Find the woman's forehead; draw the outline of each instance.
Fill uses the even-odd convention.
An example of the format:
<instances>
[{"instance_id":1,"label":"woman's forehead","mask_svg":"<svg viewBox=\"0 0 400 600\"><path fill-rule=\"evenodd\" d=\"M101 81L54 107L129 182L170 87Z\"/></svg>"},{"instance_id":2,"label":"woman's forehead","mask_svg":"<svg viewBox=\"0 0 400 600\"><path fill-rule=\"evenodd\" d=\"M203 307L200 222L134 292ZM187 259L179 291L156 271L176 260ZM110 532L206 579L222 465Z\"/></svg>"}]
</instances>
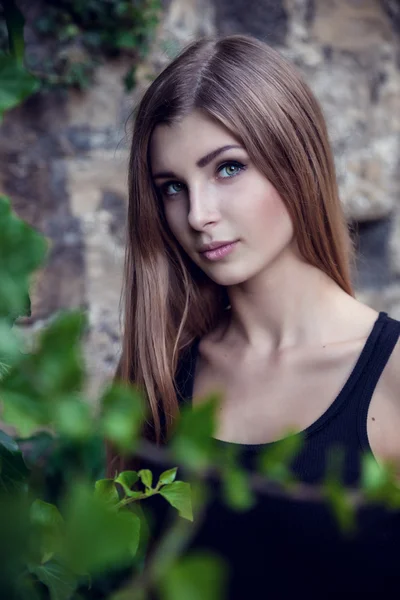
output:
<instances>
[{"instance_id":1,"label":"woman's forehead","mask_svg":"<svg viewBox=\"0 0 400 600\"><path fill-rule=\"evenodd\" d=\"M202 157L223 146L231 146L240 147L236 138L223 126L210 119L190 115L179 123L171 125L161 124L156 126L152 134L150 142L150 156L153 170L163 170L168 169L168 164L177 159L196 163L201 162Z\"/></svg>"}]
</instances>

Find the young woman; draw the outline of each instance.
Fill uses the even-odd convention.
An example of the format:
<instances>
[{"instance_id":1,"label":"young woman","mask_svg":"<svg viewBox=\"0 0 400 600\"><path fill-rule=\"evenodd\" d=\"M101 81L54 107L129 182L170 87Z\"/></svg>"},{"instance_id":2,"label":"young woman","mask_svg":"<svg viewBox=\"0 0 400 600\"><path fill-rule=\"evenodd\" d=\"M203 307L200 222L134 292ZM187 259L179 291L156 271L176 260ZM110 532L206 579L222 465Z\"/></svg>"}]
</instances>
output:
<instances>
[{"instance_id":1,"label":"young woman","mask_svg":"<svg viewBox=\"0 0 400 600\"><path fill-rule=\"evenodd\" d=\"M224 391L216 434L220 444L240 444L246 461L293 429L304 432L306 442L292 469L303 482L317 483L324 475L328 450L340 444L345 448L344 481L354 486L359 478L362 452L371 451L378 462L388 459L400 461L400 322L357 301L353 290L354 250L338 193L334 162L321 109L306 83L282 56L261 41L242 34L219 38L204 38L191 44L151 83L136 111L130 159L128 225L124 289L125 303L123 349L116 377L139 384L145 391L153 417L145 435L159 443L166 443L183 401L198 403L212 390ZM304 504L297 507L263 498L253 510L241 516L214 508L197 542L226 556L232 569L228 599L245 598L256 590L272 598L285 598L295 591L319 598L346 592L365 594L383 592L382 585L398 582L391 551L384 554L383 543L390 547L386 514L364 524L372 538L360 538L351 545L341 545L326 514ZM110 474L127 466L109 449L108 466Z\"/></svg>"}]
</instances>

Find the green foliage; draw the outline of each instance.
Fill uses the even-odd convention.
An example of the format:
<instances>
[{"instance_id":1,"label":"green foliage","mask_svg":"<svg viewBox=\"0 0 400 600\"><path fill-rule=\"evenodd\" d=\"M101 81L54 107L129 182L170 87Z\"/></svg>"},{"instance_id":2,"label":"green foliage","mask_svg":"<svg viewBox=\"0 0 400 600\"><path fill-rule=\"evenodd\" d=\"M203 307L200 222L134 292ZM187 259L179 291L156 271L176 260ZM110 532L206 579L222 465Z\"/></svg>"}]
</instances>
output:
<instances>
[{"instance_id":1,"label":"green foliage","mask_svg":"<svg viewBox=\"0 0 400 600\"><path fill-rule=\"evenodd\" d=\"M133 508L132 503L160 493L184 519L192 520L190 485L176 480L177 469L167 469L153 488L153 473L147 469L117 473L114 479L93 479L93 474L85 465L85 457L103 436L124 451L133 451L144 414L143 400L132 387L120 384L111 385L102 396L101 411L95 415L82 391L85 380L85 367L81 349L81 341L86 329L86 316L79 311L61 312L41 331L28 353L20 342L5 342L4 337L12 338L11 320L27 307L20 299L27 297L29 277L45 255L40 238L30 227L18 220L6 198L2 198L0 206L4 235L1 241L0 277L11 272L15 283L13 294L19 312L9 304L9 295L2 293L1 347L12 360L3 373L0 383L2 419L13 425L20 437L19 441L26 451L26 460L16 440L0 431L0 488L2 505L7 506L7 522L2 523L2 532L7 527L10 539L16 538L15 532L22 527L10 571L18 574L19 594L43 599L41 589L48 588L51 598L71 598L83 581L113 569L127 567L140 570L143 553L138 553L142 529L146 531L147 526L143 512ZM39 472L53 464L57 456L62 459L57 467L63 470L63 478L54 505L44 496L33 496L43 491L43 479ZM42 426L48 428L48 432L38 432ZM13 503L19 511L9 511Z\"/></svg>"},{"instance_id":2,"label":"green foliage","mask_svg":"<svg viewBox=\"0 0 400 600\"><path fill-rule=\"evenodd\" d=\"M56 424L61 429L73 436L77 431L82 435L82 421L71 421L71 416L84 415L88 411L82 406L81 389L84 379L83 361L78 342L85 324L84 314L78 312L69 314L61 313L39 337L38 346L33 352L22 355L2 378L3 419L14 425L21 436L29 436L40 426ZM89 420L86 427L90 427Z\"/></svg>"},{"instance_id":3,"label":"green foliage","mask_svg":"<svg viewBox=\"0 0 400 600\"><path fill-rule=\"evenodd\" d=\"M223 483L223 491L226 504L227 504L232 508L239 511L245 511L250 509L254 506L256 501L253 491L249 485L248 474L245 470L237 466L232 466L227 468L224 471L222 479Z\"/></svg>"},{"instance_id":4,"label":"green foliage","mask_svg":"<svg viewBox=\"0 0 400 600\"><path fill-rule=\"evenodd\" d=\"M362 471L362 476L361 485L366 497L371 501L385 503L391 509L400 509L400 485L398 484L399 474L395 464L389 461L384 464L378 464L372 454L367 454L363 456Z\"/></svg>"},{"instance_id":5,"label":"green foliage","mask_svg":"<svg viewBox=\"0 0 400 600\"><path fill-rule=\"evenodd\" d=\"M167 462L175 461L198 478L195 484L177 480L178 467L169 467L155 480L152 471L146 468L115 473L113 478L98 477L101 467L93 468L94 456L104 460L100 450L105 438L126 454L134 452L140 440L139 433L146 413L144 400L135 387L120 383L109 384L100 399L101 411L93 411L83 392L86 374L81 345L87 327L85 315L79 311L61 312L43 329L28 352L13 334L7 301L3 301L0 332L12 342L0 339L0 346L12 360L0 379L0 398L3 418L15 427L19 435L18 441L0 432L0 527L8 553L1 562L15 598L75 600L106 574L129 571L134 581L143 574L149 537L147 515L140 503L157 494L176 510L178 526L173 537L168 538L157 567L149 571L162 598L221 598L226 572L223 562L208 555L187 554L181 557L190 528L209 497L200 481L210 467L220 469L225 501L236 510L248 510L256 503L249 475L237 462L238 455L232 447L223 453L213 438L219 396L211 396L198 406L183 410L169 446L171 455ZM5 235L2 241L0 273L12 273L15 280L14 298L21 312L26 306L29 277L45 255L44 247L29 226L20 224L7 199L2 198L1 207ZM296 484L289 465L301 447L302 435L293 434L274 444L260 456L259 471L290 491ZM345 533L354 530L354 507L340 481L342 456L338 449L332 453L331 467L321 491ZM393 507L400 507L400 492L389 467L382 472L366 457L363 473L363 484L367 496ZM136 597L146 598L146 584L135 588ZM18 251L10 231L15 231L20 242ZM127 588L118 592L120 598L129 597ZM56 473L60 479L53 490ZM18 258L18 252L30 258ZM50 487L45 483L50 475Z\"/></svg>"},{"instance_id":6,"label":"green foliage","mask_svg":"<svg viewBox=\"0 0 400 600\"><path fill-rule=\"evenodd\" d=\"M215 443L212 436L216 426L216 413L220 400L220 396L213 394L203 402L189 410L182 410L181 417L177 426L170 444L173 455L180 464L199 470L207 468L212 462L215 457Z\"/></svg>"},{"instance_id":7,"label":"green foliage","mask_svg":"<svg viewBox=\"0 0 400 600\"><path fill-rule=\"evenodd\" d=\"M63 561L76 573L95 575L117 564L130 564L135 557L139 543L140 525L140 518L128 509L116 510L117 501L111 502L108 494L105 498L101 493L93 494L92 485L88 482L75 482L65 495L62 505L66 523L66 533L63 549Z\"/></svg>"},{"instance_id":8,"label":"green foliage","mask_svg":"<svg viewBox=\"0 0 400 600\"><path fill-rule=\"evenodd\" d=\"M219 556L208 553L193 552L191 555L184 558L178 562L172 565L167 574L160 582L158 586L161 600L205 600L223 600L228 577L228 567Z\"/></svg>"},{"instance_id":9,"label":"green foliage","mask_svg":"<svg viewBox=\"0 0 400 600\"><path fill-rule=\"evenodd\" d=\"M81 89L87 88L92 81L97 66L109 58L115 58L123 54L131 56L133 61L144 58L148 53L155 29L159 22L162 8L161 0L115 0L111 2L107 0L47 0L46 9L34 23L34 27L38 35L53 50L45 63L39 66L30 62L30 67L37 72L44 88L72 86ZM128 71L124 79L127 91L133 88L135 69L133 65Z\"/></svg>"},{"instance_id":10,"label":"green foliage","mask_svg":"<svg viewBox=\"0 0 400 600\"><path fill-rule=\"evenodd\" d=\"M0 113L15 107L22 101L38 90L40 86L38 79L30 73L11 55L4 54L0 56L0 79L1 83L0 106Z\"/></svg>"},{"instance_id":11,"label":"green foliage","mask_svg":"<svg viewBox=\"0 0 400 600\"><path fill-rule=\"evenodd\" d=\"M126 496L127 497L136 497L134 496L140 492L134 491L130 488L139 480L139 474L135 471L124 471L119 473L116 478L112 481L121 485Z\"/></svg>"},{"instance_id":12,"label":"green foliage","mask_svg":"<svg viewBox=\"0 0 400 600\"><path fill-rule=\"evenodd\" d=\"M62 541L63 537L64 521L56 506L55 506L37 498L30 506L29 517L31 527L30 531L32 546L30 549L32 553L32 560L43 564L51 560L55 554L62 550Z\"/></svg>"},{"instance_id":13,"label":"green foliage","mask_svg":"<svg viewBox=\"0 0 400 600\"><path fill-rule=\"evenodd\" d=\"M132 63L122 80L126 90L129 93L134 87L137 62L148 54L155 30L159 22L162 9L161 0L141 0L137 1L121 0L83 0L48 0L43 13L33 25L41 44L48 49L45 53L46 57L37 63L34 55L24 56L24 18L14 0L4 0L3 5L3 13L0 17L0 29L8 43L0 54L0 119L4 112L15 107L35 92L58 88L72 87L82 90L90 86L95 75L96 68L106 60L119 57L123 54L132 57ZM12 286L12 282L7 282L6 289Z\"/></svg>"},{"instance_id":14,"label":"green foliage","mask_svg":"<svg viewBox=\"0 0 400 600\"><path fill-rule=\"evenodd\" d=\"M353 534L356 529L356 515L354 506L344 492L344 489L340 482L336 479L328 478L324 486L324 495L335 517L341 531L344 535Z\"/></svg>"},{"instance_id":15,"label":"green foliage","mask_svg":"<svg viewBox=\"0 0 400 600\"><path fill-rule=\"evenodd\" d=\"M24 19L14 2L6 0L3 7L8 33L8 40L9 50L0 54L0 122L4 112L16 106L39 89L40 85L38 80L24 68L24 46L23 33ZM6 281L6 290L12 294L12 282Z\"/></svg>"},{"instance_id":16,"label":"green foliage","mask_svg":"<svg viewBox=\"0 0 400 600\"><path fill-rule=\"evenodd\" d=\"M11 324L16 317L26 314L29 308L29 291L31 274L41 265L46 255L47 245L45 239L26 223L18 218L11 210L10 202L7 197L0 195L0 221L2 226L0 240L0 267L2 282L0 289L0 319L6 319ZM22 244L28 244L29 252L21 252ZM0 117L3 112L0 105Z\"/></svg>"},{"instance_id":17,"label":"green foliage","mask_svg":"<svg viewBox=\"0 0 400 600\"><path fill-rule=\"evenodd\" d=\"M288 489L292 487L295 481L289 466L291 462L299 452L304 442L304 434L288 431L285 438L276 442L261 453L257 461L257 470L261 473L267 476L271 480L277 481Z\"/></svg>"},{"instance_id":18,"label":"green foliage","mask_svg":"<svg viewBox=\"0 0 400 600\"><path fill-rule=\"evenodd\" d=\"M103 413L102 428L105 437L114 443L117 448L123 453L129 453L133 451L144 419L147 415L147 411L143 399L135 389L129 388L121 384L115 383L113 386L105 391L100 401Z\"/></svg>"}]
</instances>

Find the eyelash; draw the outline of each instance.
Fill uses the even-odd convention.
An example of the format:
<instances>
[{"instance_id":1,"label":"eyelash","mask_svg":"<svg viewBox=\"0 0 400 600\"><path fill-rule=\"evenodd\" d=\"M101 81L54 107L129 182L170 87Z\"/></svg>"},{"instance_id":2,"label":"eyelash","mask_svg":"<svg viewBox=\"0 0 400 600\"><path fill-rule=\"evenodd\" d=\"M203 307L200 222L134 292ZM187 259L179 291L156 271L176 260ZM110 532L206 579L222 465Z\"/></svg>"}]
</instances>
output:
<instances>
[{"instance_id":1,"label":"eyelash","mask_svg":"<svg viewBox=\"0 0 400 600\"><path fill-rule=\"evenodd\" d=\"M239 169L236 174L226 177L221 178L223 179L231 179L238 175L242 171L247 167L238 161L227 161L218 166L217 172L219 173L223 169L229 166L234 166ZM172 194L167 194L166 190L167 190L169 186L175 183L180 183L175 181L171 180L159 187L160 193L161 191L162 196L171 197L176 196L180 192L176 192Z\"/></svg>"}]
</instances>

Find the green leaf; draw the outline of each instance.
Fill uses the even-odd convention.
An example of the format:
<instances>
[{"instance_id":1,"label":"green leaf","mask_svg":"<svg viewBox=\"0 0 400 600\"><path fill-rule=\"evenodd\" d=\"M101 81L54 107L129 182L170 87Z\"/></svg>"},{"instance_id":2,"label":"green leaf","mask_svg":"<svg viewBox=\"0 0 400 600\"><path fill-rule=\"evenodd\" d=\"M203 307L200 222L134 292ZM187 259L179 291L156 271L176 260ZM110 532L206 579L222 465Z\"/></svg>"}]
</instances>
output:
<instances>
[{"instance_id":1,"label":"green leaf","mask_svg":"<svg viewBox=\"0 0 400 600\"><path fill-rule=\"evenodd\" d=\"M30 509L31 537L31 544L33 544L33 550L35 553L39 552L39 561L44 564L51 559L55 553L59 552L62 546L64 535L64 521L56 506L43 501L37 498L32 504Z\"/></svg>"},{"instance_id":2,"label":"green leaf","mask_svg":"<svg viewBox=\"0 0 400 600\"><path fill-rule=\"evenodd\" d=\"M4 376L0 385L0 396L4 404L3 419L15 426L21 436L29 436L41 425L53 425L54 420L64 419L65 422L58 423L62 432L79 437L85 435L92 426L88 413L90 408L83 401L79 407L78 396L79 388L83 386L85 377L83 356L79 341L87 318L79 311L63 312L40 334L37 345L34 351L24 356L19 363ZM57 406L58 400L65 405ZM82 422L74 423L74 419L78 419Z\"/></svg>"},{"instance_id":3,"label":"green leaf","mask_svg":"<svg viewBox=\"0 0 400 600\"><path fill-rule=\"evenodd\" d=\"M373 496L379 494L383 489L387 483L388 475L387 469L384 466L379 464L371 453L363 455L362 462L361 484L364 491L368 494Z\"/></svg>"},{"instance_id":4,"label":"green leaf","mask_svg":"<svg viewBox=\"0 0 400 600\"><path fill-rule=\"evenodd\" d=\"M95 492L97 496L102 498L107 504L116 505L119 501L119 496L113 479L104 479L98 480L95 484Z\"/></svg>"},{"instance_id":5,"label":"green leaf","mask_svg":"<svg viewBox=\"0 0 400 600\"><path fill-rule=\"evenodd\" d=\"M30 276L44 261L47 251L47 242L45 238L17 216L12 209L9 198L0 194L0 219L1 225L0 248L0 268L2 285L0 287L0 316L10 320L22 315L29 314L29 298ZM0 109L1 105L1 90L0 92ZM1 82L1 67L0 69L0 84Z\"/></svg>"},{"instance_id":6,"label":"green leaf","mask_svg":"<svg viewBox=\"0 0 400 600\"><path fill-rule=\"evenodd\" d=\"M57 507L40 499L36 499L32 504L30 510L30 519L32 524L36 526L56 528L58 531L62 529L64 521Z\"/></svg>"},{"instance_id":7,"label":"green leaf","mask_svg":"<svg viewBox=\"0 0 400 600\"><path fill-rule=\"evenodd\" d=\"M80 31L79 27L75 24L68 24L62 31L62 41L65 41L75 37L79 35ZM60 37L61 39L61 34Z\"/></svg>"},{"instance_id":8,"label":"green leaf","mask_svg":"<svg viewBox=\"0 0 400 600\"><path fill-rule=\"evenodd\" d=\"M294 482L294 478L290 468L290 463L300 451L304 442L304 433L295 433L288 431L286 437L281 440L275 442L266 449L262 451L257 460L257 471L271 479L290 486Z\"/></svg>"},{"instance_id":9,"label":"green leaf","mask_svg":"<svg viewBox=\"0 0 400 600\"><path fill-rule=\"evenodd\" d=\"M141 394L132 386L120 383L115 383L108 388L101 399L102 411L102 427L105 438L113 443L117 448L123 452L132 452L141 432L143 422L146 416L147 407Z\"/></svg>"},{"instance_id":10,"label":"green leaf","mask_svg":"<svg viewBox=\"0 0 400 600\"><path fill-rule=\"evenodd\" d=\"M14 363L21 359L24 346L23 339L19 332L11 327L10 322L6 319L0 319L0 364L6 366L5 370L0 368L0 379L3 372L7 372Z\"/></svg>"},{"instance_id":11,"label":"green leaf","mask_svg":"<svg viewBox=\"0 0 400 600\"><path fill-rule=\"evenodd\" d=\"M245 511L250 509L255 506L255 497L250 487L248 479L248 474L242 469L238 467L231 467L223 470L222 476L224 497L228 505L232 508L239 511Z\"/></svg>"},{"instance_id":12,"label":"green leaf","mask_svg":"<svg viewBox=\"0 0 400 600\"><path fill-rule=\"evenodd\" d=\"M175 563L171 567L163 577L157 583L157 589L160 595L161 600L221 600L225 597L224 593L227 585L229 571L228 566L221 557L210 553L206 553L198 551L186 556Z\"/></svg>"},{"instance_id":13,"label":"green leaf","mask_svg":"<svg viewBox=\"0 0 400 600\"><path fill-rule=\"evenodd\" d=\"M88 573L96 575L101 573L105 570L132 565L132 561L135 557L139 546L141 525L141 519L127 508L116 510L101 497L93 493L89 484L79 482L69 489L63 501L63 512L66 524L66 540L64 557L70 567L78 572Z\"/></svg>"},{"instance_id":14,"label":"green leaf","mask_svg":"<svg viewBox=\"0 0 400 600\"><path fill-rule=\"evenodd\" d=\"M191 497L191 491L190 484L182 481L174 481L173 483L163 486L159 492L173 507L177 509L180 516L188 520L193 521L193 517Z\"/></svg>"},{"instance_id":15,"label":"green leaf","mask_svg":"<svg viewBox=\"0 0 400 600\"><path fill-rule=\"evenodd\" d=\"M378 463L371 452L363 455L362 463L361 486L363 491L367 499L380 502L392 509L398 509L400 506L400 486L397 461L386 460Z\"/></svg>"},{"instance_id":16,"label":"green leaf","mask_svg":"<svg viewBox=\"0 0 400 600\"><path fill-rule=\"evenodd\" d=\"M158 484L161 485L169 484L175 481L177 473L177 467L164 471L160 476L159 479Z\"/></svg>"},{"instance_id":17,"label":"green leaf","mask_svg":"<svg viewBox=\"0 0 400 600\"><path fill-rule=\"evenodd\" d=\"M87 328L87 314L82 310L66 311L62 310L41 333L39 337L39 350L32 358L32 364L36 369L35 375L37 390L44 396L49 396L74 393L84 385L84 359L81 344L85 332Z\"/></svg>"},{"instance_id":18,"label":"green leaf","mask_svg":"<svg viewBox=\"0 0 400 600\"><path fill-rule=\"evenodd\" d=\"M16 442L4 432L0 430L0 492L12 493L20 491L25 488L27 481L30 472L26 465L22 454Z\"/></svg>"},{"instance_id":19,"label":"green leaf","mask_svg":"<svg viewBox=\"0 0 400 600\"><path fill-rule=\"evenodd\" d=\"M51 600L69 600L73 598L74 593L78 586L78 580L75 574L64 566L54 561L50 561L43 565L30 566L30 572L35 574L40 581L49 589Z\"/></svg>"},{"instance_id":20,"label":"green leaf","mask_svg":"<svg viewBox=\"0 0 400 600\"><path fill-rule=\"evenodd\" d=\"M18 105L26 98L38 91L40 85L39 81L30 73L11 55L0 55L0 122L1 122L4 112Z\"/></svg>"},{"instance_id":21,"label":"green leaf","mask_svg":"<svg viewBox=\"0 0 400 600\"><path fill-rule=\"evenodd\" d=\"M304 434L288 431L287 436L280 440L273 443L263 454L264 460L263 462L267 465L277 461L287 463L293 459L300 450L304 441Z\"/></svg>"},{"instance_id":22,"label":"green leaf","mask_svg":"<svg viewBox=\"0 0 400 600\"><path fill-rule=\"evenodd\" d=\"M323 493L337 521L339 528L344 535L350 535L354 533L356 527L355 510L350 501L347 495L346 490L339 482L332 479L327 479L323 485Z\"/></svg>"},{"instance_id":23,"label":"green leaf","mask_svg":"<svg viewBox=\"0 0 400 600\"><path fill-rule=\"evenodd\" d=\"M62 396L54 401L53 410L53 414L54 424L59 434L75 440L86 440L92 434L94 421L90 405L88 401L79 397L78 394L72 395Z\"/></svg>"},{"instance_id":24,"label":"green leaf","mask_svg":"<svg viewBox=\"0 0 400 600\"><path fill-rule=\"evenodd\" d=\"M135 560L141 561L145 561L147 554L147 547L149 542L151 538L151 532L147 518L146 511L140 502L132 502L126 507L121 510L127 510L137 516L140 520L140 531L139 542L137 550L135 554ZM130 492L127 496L131 497L135 497L136 492ZM139 492L141 498L143 496L143 492Z\"/></svg>"},{"instance_id":25,"label":"green leaf","mask_svg":"<svg viewBox=\"0 0 400 600\"><path fill-rule=\"evenodd\" d=\"M180 418L169 445L174 459L180 464L200 470L215 462L216 451L216 444L213 438L216 428L216 412L221 399L220 395L212 394L200 403L190 408L186 407L182 410Z\"/></svg>"},{"instance_id":26,"label":"green leaf","mask_svg":"<svg viewBox=\"0 0 400 600\"><path fill-rule=\"evenodd\" d=\"M151 471L147 469L143 469L138 472L138 475L145 486L146 488L150 489L152 486L153 476Z\"/></svg>"},{"instance_id":27,"label":"green leaf","mask_svg":"<svg viewBox=\"0 0 400 600\"><path fill-rule=\"evenodd\" d=\"M134 484L139 480L139 474L135 471L124 471L119 474L115 480L118 483L123 487L124 491L127 496L133 496L136 494L131 489Z\"/></svg>"},{"instance_id":28,"label":"green leaf","mask_svg":"<svg viewBox=\"0 0 400 600\"><path fill-rule=\"evenodd\" d=\"M26 437L32 435L42 425L46 425L50 423L50 412L48 406L33 397L20 393L2 389L0 393L1 400L3 401L3 407L2 418L4 422L12 424L15 428L21 437ZM14 370L11 373L6 375L4 379L11 379L14 374Z\"/></svg>"},{"instance_id":29,"label":"green leaf","mask_svg":"<svg viewBox=\"0 0 400 600\"><path fill-rule=\"evenodd\" d=\"M134 32L130 31L119 31L115 36L114 41L115 45L119 48L126 49L135 49L138 45L139 40L137 36Z\"/></svg>"}]
</instances>

